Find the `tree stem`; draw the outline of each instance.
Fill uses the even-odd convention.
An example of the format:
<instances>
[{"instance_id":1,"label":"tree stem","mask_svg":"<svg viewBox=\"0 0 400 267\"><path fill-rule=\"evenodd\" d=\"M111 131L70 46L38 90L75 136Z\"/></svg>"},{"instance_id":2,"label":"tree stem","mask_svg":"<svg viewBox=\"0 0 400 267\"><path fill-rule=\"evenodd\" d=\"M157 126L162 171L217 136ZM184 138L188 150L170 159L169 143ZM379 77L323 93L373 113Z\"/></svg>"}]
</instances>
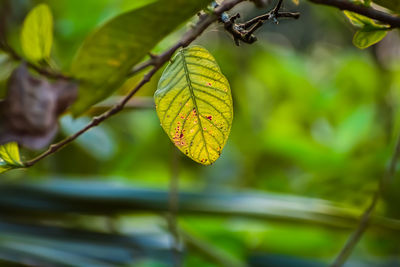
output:
<instances>
[{"instance_id":1,"label":"tree stem","mask_svg":"<svg viewBox=\"0 0 400 267\"><path fill-rule=\"evenodd\" d=\"M313 3L323 5L335 7L341 10L345 10L353 12L370 18L389 25L393 28L400 28L400 17L389 14L373 8L361 5L355 4L348 0L307 0Z\"/></svg>"}]
</instances>

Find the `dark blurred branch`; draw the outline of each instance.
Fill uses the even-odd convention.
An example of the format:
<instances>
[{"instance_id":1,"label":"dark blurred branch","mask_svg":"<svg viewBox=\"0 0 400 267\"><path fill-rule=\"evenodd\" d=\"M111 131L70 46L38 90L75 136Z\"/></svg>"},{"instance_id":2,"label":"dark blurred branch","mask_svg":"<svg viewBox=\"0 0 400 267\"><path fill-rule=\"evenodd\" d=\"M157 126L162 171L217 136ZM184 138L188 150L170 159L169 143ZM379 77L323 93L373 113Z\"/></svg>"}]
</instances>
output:
<instances>
[{"instance_id":1,"label":"dark blurred branch","mask_svg":"<svg viewBox=\"0 0 400 267\"><path fill-rule=\"evenodd\" d=\"M111 216L120 214L150 212L164 214L169 211L169 191L134 187L124 187L109 183L63 180L56 180L41 183L11 184L1 184L0 189L0 213L2 217L8 217L22 220L27 222L35 218L42 220L54 218L66 218L62 216L92 215ZM321 227L340 231L354 229L358 224L360 210L342 207L331 202L322 200L284 195L252 192L235 192L229 193L219 189L216 193L209 193L179 192L179 215L209 216L213 217L220 216L253 218L263 220L274 221L284 224L306 225L312 227ZM392 219L373 215L370 224L372 229L391 235L400 234L400 220Z\"/></svg>"},{"instance_id":2,"label":"dark blurred branch","mask_svg":"<svg viewBox=\"0 0 400 267\"><path fill-rule=\"evenodd\" d=\"M123 266L137 266L142 259L146 257L150 257L155 260L167 263L171 263L169 253L171 249L168 244L158 241L166 238L166 234L124 234L108 233L62 225L33 224L11 220L2 217L0 223L0 260L4 260L19 263L17 266L27 266L27 261L29 266L93 266L100 267ZM2 261L0 266L9 266Z\"/></svg>"},{"instance_id":3,"label":"dark blurred branch","mask_svg":"<svg viewBox=\"0 0 400 267\"><path fill-rule=\"evenodd\" d=\"M92 121L85 127L76 133L57 143L51 145L49 149L35 158L24 163L25 167L31 167L41 160L58 151L76 139L84 133L94 127L98 125L110 117L120 112L134 95L147 83L150 81L153 76L163 65L169 61L174 53L180 48L188 46L190 44L199 36L213 23L218 20L218 19L222 13L229 10L245 0L225 0L219 7L214 10L213 14L205 15L200 18L196 25L187 32L184 35L176 44L162 54L156 56L152 56L149 63L143 63L154 66L121 102L117 104L111 109L98 116L94 117Z\"/></svg>"},{"instance_id":4,"label":"dark blurred branch","mask_svg":"<svg viewBox=\"0 0 400 267\"><path fill-rule=\"evenodd\" d=\"M345 10L353 12L370 18L378 21L382 23L390 25L393 28L400 28L400 17L389 14L373 8L360 5L351 2L347 0L307 0L313 3L323 5L335 7L341 10Z\"/></svg>"},{"instance_id":5,"label":"dark blurred branch","mask_svg":"<svg viewBox=\"0 0 400 267\"><path fill-rule=\"evenodd\" d=\"M385 188L393 179L395 175L396 170L396 166L400 155L400 135L399 135L390 163L385 173L380 180L378 190L373 194L372 200L370 204L364 212L361 217L360 221L356 230L352 234L349 238L337 257L331 267L339 267L343 266L361 238L366 230L370 224L372 215L379 200Z\"/></svg>"}]
</instances>

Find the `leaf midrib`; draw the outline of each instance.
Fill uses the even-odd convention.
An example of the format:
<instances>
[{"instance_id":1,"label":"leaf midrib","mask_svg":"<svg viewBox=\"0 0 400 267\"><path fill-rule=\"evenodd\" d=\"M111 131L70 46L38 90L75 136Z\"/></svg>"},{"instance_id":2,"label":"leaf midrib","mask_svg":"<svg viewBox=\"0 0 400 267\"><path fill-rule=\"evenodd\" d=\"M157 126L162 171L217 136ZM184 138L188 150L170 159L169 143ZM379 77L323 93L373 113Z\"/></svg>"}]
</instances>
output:
<instances>
[{"instance_id":1,"label":"leaf midrib","mask_svg":"<svg viewBox=\"0 0 400 267\"><path fill-rule=\"evenodd\" d=\"M180 53L184 70L186 79L190 93L191 98L194 106L196 110L196 116L199 124L200 130L204 144L204 145L207 155L209 163L211 163L211 160L207 145L207 144L204 133L200 115L200 111L198 108L197 102L195 98L194 90L192 85L192 81L191 81L189 72L183 49L178 53Z\"/></svg>"}]
</instances>

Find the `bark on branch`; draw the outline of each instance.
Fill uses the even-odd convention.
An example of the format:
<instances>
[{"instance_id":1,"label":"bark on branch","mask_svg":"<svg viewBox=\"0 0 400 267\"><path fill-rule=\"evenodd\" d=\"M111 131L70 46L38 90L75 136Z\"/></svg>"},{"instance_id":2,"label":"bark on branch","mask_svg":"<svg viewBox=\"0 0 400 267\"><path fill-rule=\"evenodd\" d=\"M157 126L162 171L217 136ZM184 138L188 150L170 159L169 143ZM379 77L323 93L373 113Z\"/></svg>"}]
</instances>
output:
<instances>
[{"instance_id":1,"label":"bark on branch","mask_svg":"<svg viewBox=\"0 0 400 267\"><path fill-rule=\"evenodd\" d=\"M313 3L323 5L335 7L341 10L345 10L353 12L370 18L378 21L382 23L390 25L393 28L400 28L400 17L383 12L379 10L373 8L355 4L347 0L307 0Z\"/></svg>"}]
</instances>

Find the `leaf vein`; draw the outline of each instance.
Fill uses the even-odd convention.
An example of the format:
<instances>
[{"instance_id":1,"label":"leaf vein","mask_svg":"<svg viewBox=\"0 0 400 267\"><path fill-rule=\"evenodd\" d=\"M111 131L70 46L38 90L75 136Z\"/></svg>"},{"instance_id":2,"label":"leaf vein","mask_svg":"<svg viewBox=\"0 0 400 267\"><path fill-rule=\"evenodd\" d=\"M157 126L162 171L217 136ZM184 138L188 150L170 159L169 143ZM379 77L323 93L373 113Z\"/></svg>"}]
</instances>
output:
<instances>
[{"instance_id":1,"label":"leaf vein","mask_svg":"<svg viewBox=\"0 0 400 267\"><path fill-rule=\"evenodd\" d=\"M196 111L196 116L197 116L201 134L202 136L203 142L204 142L207 155L209 162L211 162L211 160L208 149L206 143L207 143L204 135L203 128L199 113L201 111L199 111L195 96L188 68L184 53L183 52L181 49L180 53L182 60L185 73L187 82L188 84L191 95L192 101L195 107Z\"/></svg>"}]
</instances>

